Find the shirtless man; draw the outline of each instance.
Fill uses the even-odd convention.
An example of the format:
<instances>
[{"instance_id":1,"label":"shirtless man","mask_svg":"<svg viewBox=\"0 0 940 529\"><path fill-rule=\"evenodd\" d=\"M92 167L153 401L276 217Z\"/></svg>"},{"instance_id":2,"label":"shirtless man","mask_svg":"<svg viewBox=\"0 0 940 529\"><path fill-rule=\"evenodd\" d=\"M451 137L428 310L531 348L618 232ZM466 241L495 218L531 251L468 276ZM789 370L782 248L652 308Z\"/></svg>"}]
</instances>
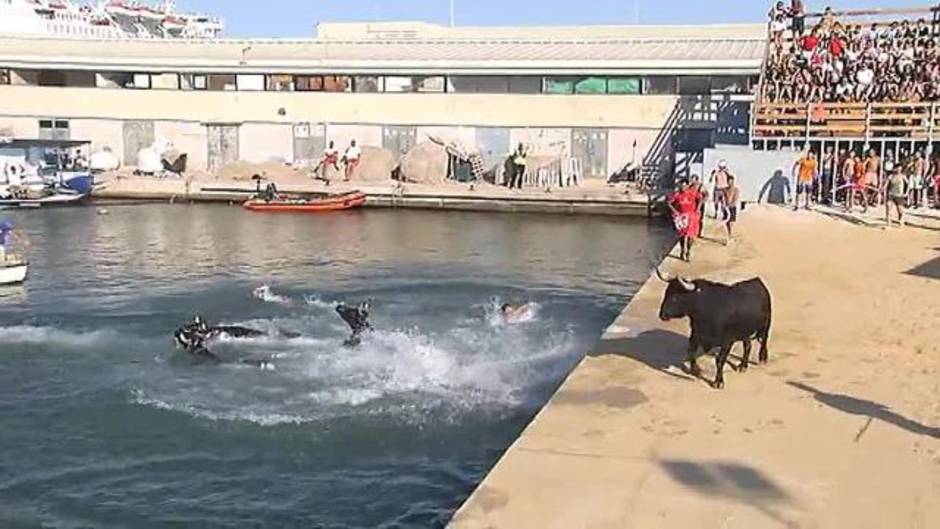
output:
<instances>
[{"instance_id":1,"label":"shirtless man","mask_svg":"<svg viewBox=\"0 0 940 529\"><path fill-rule=\"evenodd\" d=\"M716 169L711 174L709 183L714 183L714 194L713 198L715 206L715 219L718 219L720 214L723 220L727 216L725 196L725 192L728 186L728 178L733 175L729 169L726 160L720 160Z\"/></svg>"},{"instance_id":2,"label":"shirtless man","mask_svg":"<svg viewBox=\"0 0 940 529\"><path fill-rule=\"evenodd\" d=\"M503 304L500 308L500 314L505 322L510 324L514 323L518 323L529 317L531 312L532 306L528 303L524 303L519 305Z\"/></svg>"},{"instance_id":3,"label":"shirtless man","mask_svg":"<svg viewBox=\"0 0 940 529\"><path fill-rule=\"evenodd\" d=\"M865 180L867 185L881 189L881 177L880 173L881 165L881 160L877 155L873 149L870 149L867 157L865 160ZM866 205L869 201L869 192L865 191Z\"/></svg>"}]
</instances>

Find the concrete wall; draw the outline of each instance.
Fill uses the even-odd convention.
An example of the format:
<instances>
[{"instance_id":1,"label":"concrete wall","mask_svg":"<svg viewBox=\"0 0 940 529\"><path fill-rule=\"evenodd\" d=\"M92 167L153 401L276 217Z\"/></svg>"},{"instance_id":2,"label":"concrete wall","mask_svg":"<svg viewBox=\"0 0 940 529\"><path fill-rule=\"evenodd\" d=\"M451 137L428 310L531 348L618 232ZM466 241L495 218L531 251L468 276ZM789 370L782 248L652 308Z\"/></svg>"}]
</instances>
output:
<instances>
[{"instance_id":1,"label":"concrete wall","mask_svg":"<svg viewBox=\"0 0 940 529\"><path fill-rule=\"evenodd\" d=\"M698 173L704 175L707 181L708 175L717 167L719 160L726 160L730 169L736 177L738 186L741 190L742 201L756 202L759 197L772 203L778 203L785 192L789 191L791 197L794 191L792 175L792 169L801 152L784 150L780 151L755 151L748 147L733 146L705 150L703 163Z\"/></svg>"},{"instance_id":2,"label":"concrete wall","mask_svg":"<svg viewBox=\"0 0 940 529\"><path fill-rule=\"evenodd\" d=\"M443 141L460 142L468 146L472 146L476 144L476 131L475 127L418 127L416 141L419 143L430 141L428 136L433 136Z\"/></svg>"},{"instance_id":3,"label":"concrete wall","mask_svg":"<svg viewBox=\"0 0 940 529\"><path fill-rule=\"evenodd\" d=\"M671 134L662 129L717 127L716 112L693 112L699 99L668 96L578 96L451 94L376 94L202 92L194 91L96 89L48 87L0 86L0 129L16 124L17 137L38 137L38 119L53 117L69 119L73 124L72 139L93 141L95 150L106 144L123 157L120 125L127 121L150 121L155 123L154 139L168 140L189 155L189 169L207 169L207 123L239 125L238 140L241 159L259 162L274 158L294 161L293 126L298 123L325 124L327 138L343 150L353 138L365 146L383 146L383 127L414 127L417 142L427 141L427 134L476 146L478 130L499 129L509 134L507 151L520 142L532 146L536 156L571 155L573 130L596 129L608 132L606 172L613 175L634 159L634 140L637 162L666 169L672 166Z\"/></svg>"},{"instance_id":4,"label":"concrete wall","mask_svg":"<svg viewBox=\"0 0 940 529\"><path fill-rule=\"evenodd\" d=\"M328 124L326 131L327 141L334 141L336 147L342 153L349 144L351 140L356 140L358 145L363 146L371 146L380 147L383 145L382 126L360 125Z\"/></svg>"},{"instance_id":5,"label":"concrete wall","mask_svg":"<svg viewBox=\"0 0 940 529\"><path fill-rule=\"evenodd\" d=\"M91 152L96 152L106 147L110 148L117 158L123 160L124 153L123 122L115 120L100 120L96 119L90 120L82 119L80 120L70 120L70 137L74 139L91 141ZM28 139L36 136L24 136Z\"/></svg>"},{"instance_id":6,"label":"concrete wall","mask_svg":"<svg viewBox=\"0 0 940 529\"><path fill-rule=\"evenodd\" d=\"M279 124L245 124L240 127L239 147L241 160L259 163L274 160L281 160L289 163L293 162L293 130L291 125Z\"/></svg>"},{"instance_id":7,"label":"concrete wall","mask_svg":"<svg viewBox=\"0 0 940 529\"><path fill-rule=\"evenodd\" d=\"M344 93L230 92L151 90L117 90L9 85L0 87L0 116L62 115L66 117L171 120L230 123L235 122L269 122L292 123L302 121L342 123L421 125L462 125L528 127L621 127L660 128L672 111L678 98L674 96L558 96L507 94L369 94Z\"/></svg>"},{"instance_id":8,"label":"concrete wall","mask_svg":"<svg viewBox=\"0 0 940 529\"><path fill-rule=\"evenodd\" d=\"M191 171L196 170L205 171L207 167L207 128L199 123L182 122L158 121L154 123L154 132L157 142L162 140L171 142L176 149L188 155L187 169Z\"/></svg>"},{"instance_id":9,"label":"concrete wall","mask_svg":"<svg viewBox=\"0 0 940 529\"><path fill-rule=\"evenodd\" d=\"M0 117L0 130L4 135L9 133L12 137L19 138L38 138L39 134L39 123L38 119L32 118L20 118Z\"/></svg>"},{"instance_id":10,"label":"concrete wall","mask_svg":"<svg viewBox=\"0 0 940 529\"><path fill-rule=\"evenodd\" d=\"M568 156L571 152L571 128L517 128L510 131L510 145L513 149L521 142L530 148L530 154L538 156Z\"/></svg>"}]
</instances>

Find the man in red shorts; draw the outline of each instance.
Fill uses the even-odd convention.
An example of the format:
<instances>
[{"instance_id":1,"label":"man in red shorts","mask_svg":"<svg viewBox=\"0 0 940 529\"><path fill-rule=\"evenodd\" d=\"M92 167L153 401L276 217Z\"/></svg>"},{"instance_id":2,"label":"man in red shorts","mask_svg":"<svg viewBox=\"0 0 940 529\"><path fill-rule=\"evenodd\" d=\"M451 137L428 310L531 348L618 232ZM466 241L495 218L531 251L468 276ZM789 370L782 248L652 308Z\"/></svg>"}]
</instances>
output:
<instances>
[{"instance_id":1,"label":"man in red shorts","mask_svg":"<svg viewBox=\"0 0 940 529\"><path fill-rule=\"evenodd\" d=\"M343 161L345 165L345 176L344 181L349 181L353 176L360 162L362 154L361 148L357 146L356 140L352 140L349 147L346 150L343 157Z\"/></svg>"},{"instance_id":2,"label":"man in red shorts","mask_svg":"<svg viewBox=\"0 0 940 529\"><path fill-rule=\"evenodd\" d=\"M678 184L678 190L669 198L668 205L673 215L674 224L680 241L680 259L687 262L691 261L691 253L693 244L699 233L699 204L703 197L699 191L690 188L688 180L683 179Z\"/></svg>"}]
</instances>

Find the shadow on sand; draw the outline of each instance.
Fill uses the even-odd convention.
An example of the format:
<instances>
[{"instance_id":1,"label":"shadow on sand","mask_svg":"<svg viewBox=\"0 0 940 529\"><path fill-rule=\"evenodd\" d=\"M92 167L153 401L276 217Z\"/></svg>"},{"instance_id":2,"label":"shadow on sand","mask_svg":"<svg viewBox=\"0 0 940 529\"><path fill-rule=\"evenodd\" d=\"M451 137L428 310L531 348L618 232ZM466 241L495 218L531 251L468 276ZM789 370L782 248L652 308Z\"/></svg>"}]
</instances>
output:
<instances>
[{"instance_id":1,"label":"shadow on sand","mask_svg":"<svg viewBox=\"0 0 940 529\"><path fill-rule=\"evenodd\" d=\"M933 279L940 280L940 257L937 257L918 266L906 272L906 274ZM940 247L934 250L940 251Z\"/></svg>"},{"instance_id":2,"label":"shadow on sand","mask_svg":"<svg viewBox=\"0 0 940 529\"><path fill-rule=\"evenodd\" d=\"M693 377L687 373L684 363L686 358L685 352L688 347L688 337L663 329L651 329L634 336L607 338L600 342L589 356L599 356L614 355L627 357L638 361L651 368L674 377L692 381Z\"/></svg>"},{"instance_id":3,"label":"shadow on sand","mask_svg":"<svg viewBox=\"0 0 940 529\"><path fill-rule=\"evenodd\" d=\"M934 438L940 438L940 428L930 427L907 418L893 411L888 407L882 404L841 394L828 393L801 382L788 381L788 385L812 394L817 401L845 413L880 420L917 435L923 435Z\"/></svg>"},{"instance_id":4,"label":"shadow on sand","mask_svg":"<svg viewBox=\"0 0 940 529\"><path fill-rule=\"evenodd\" d=\"M789 527L794 524L777 510L777 506L795 503L789 494L763 473L749 466L733 462L715 461L661 460L657 462L673 480L698 493L708 497L731 500L745 504L757 509L769 517L785 526Z\"/></svg>"}]
</instances>

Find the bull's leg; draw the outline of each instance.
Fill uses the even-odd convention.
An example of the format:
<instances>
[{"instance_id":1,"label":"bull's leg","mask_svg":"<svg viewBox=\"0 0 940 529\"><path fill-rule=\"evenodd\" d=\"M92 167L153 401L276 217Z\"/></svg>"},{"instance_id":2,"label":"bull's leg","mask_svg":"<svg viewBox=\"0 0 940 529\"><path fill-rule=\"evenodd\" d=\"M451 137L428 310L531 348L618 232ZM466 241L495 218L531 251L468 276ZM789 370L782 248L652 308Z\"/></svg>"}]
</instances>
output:
<instances>
[{"instance_id":1,"label":"bull's leg","mask_svg":"<svg viewBox=\"0 0 940 529\"><path fill-rule=\"evenodd\" d=\"M737 370L739 372L744 372L748 370L749 366L750 360L749 360L752 348L752 341L749 337L743 341L743 353L741 363L738 365Z\"/></svg>"},{"instance_id":2,"label":"bull's leg","mask_svg":"<svg viewBox=\"0 0 940 529\"><path fill-rule=\"evenodd\" d=\"M769 333L769 328L767 328L758 333L758 339L760 343L759 360L760 363L767 363L769 359L768 349Z\"/></svg>"},{"instance_id":3,"label":"bull's leg","mask_svg":"<svg viewBox=\"0 0 940 529\"><path fill-rule=\"evenodd\" d=\"M692 376L699 378L701 375L701 370L697 362L697 358L700 345L694 334L689 341L689 347L687 355L687 359L689 363L689 371Z\"/></svg>"},{"instance_id":4,"label":"bull's leg","mask_svg":"<svg viewBox=\"0 0 940 529\"><path fill-rule=\"evenodd\" d=\"M727 360L732 344L728 343L722 345L720 350L716 358L716 378L712 386L713 388L718 389L724 388L723 372L724 366Z\"/></svg>"}]
</instances>

